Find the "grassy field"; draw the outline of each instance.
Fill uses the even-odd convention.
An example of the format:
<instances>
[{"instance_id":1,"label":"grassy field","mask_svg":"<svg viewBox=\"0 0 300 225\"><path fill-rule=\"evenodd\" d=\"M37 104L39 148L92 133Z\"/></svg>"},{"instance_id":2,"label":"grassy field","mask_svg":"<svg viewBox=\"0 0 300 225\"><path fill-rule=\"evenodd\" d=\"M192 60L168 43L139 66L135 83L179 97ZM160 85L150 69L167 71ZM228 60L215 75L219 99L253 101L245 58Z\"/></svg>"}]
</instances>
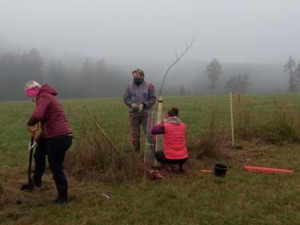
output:
<instances>
[{"instance_id":1,"label":"grassy field","mask_svg":"<svg viewBox=\"0 0 300 225\"><path fill-rule=\"evenodd\" d=\"M126 179L104 179L103 173L110 166L96 168L75 170L73 166L67 167L70 189L70 194L73 199L68 205L58 206L49 204L56 194L51 175L47 170L42 188L37 188L33 193L21 192L19 187L26 182L29 134L25 130L26 121L35 106L30 102L0 102L0 224L135 224L185 225L198 224L224 224L228 225L249 224L291 225L300 224L300 186L299 165L300 158L298 133L299 129L299 95L276 95L257 95L233 96L234 119L236 131L236 142L242 149L231 148L229 95L186 97L168 97L164 99L164 110L176 105L180 110L180 117L187 125L187 141L191 156L186 167L186 172L181 174L163 172L164 179L153 181L146 179L143 172L125 176ZM75 138L72 147L68 153L66 162L73 162L77 154L92 154L89 150L94 142L84 140L97 132L94 123L95 118L120 151L131 160L128 118L128 111L121 98L108 98L106 99L88 99L62 100L63 105L74 132ZM244 158L251 158L249 165L293 169L294 174L269 174L249 173L242 170ZM231 166L225 178L219 178L210 173L202 173L201 169L211 170L217 161ZM221 156L217 158L204 154L197 158L205 146L198 143L207 138L211 141L210 146L216 147ZM124 168L128 173L141 167ZM93 163L102 164L102 160ZM91 155L86 160L93 159Z\"/></svg>"}]
</instances>

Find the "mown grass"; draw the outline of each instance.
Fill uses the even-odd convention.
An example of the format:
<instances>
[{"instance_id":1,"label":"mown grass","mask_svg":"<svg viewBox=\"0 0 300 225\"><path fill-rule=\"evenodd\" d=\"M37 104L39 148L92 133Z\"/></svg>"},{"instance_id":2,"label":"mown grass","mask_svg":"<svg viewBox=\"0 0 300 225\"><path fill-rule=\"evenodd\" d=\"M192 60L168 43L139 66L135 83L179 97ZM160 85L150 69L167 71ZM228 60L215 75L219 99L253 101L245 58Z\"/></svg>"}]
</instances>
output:
<instances>
[{"instance_id":1,"label":"mown grass","mask_svg":"<svg viewBox=\"0 0 300 225\"><path fill-rule=\"evenodd\" d=\"M130 154L130 142L127 109L119 98L66 100L62 101L75 135L74 143L68 155L67 162L71 163L75 154L90 154L91 156L81 159L87 161L78 171L74 165L67 169L70 186L70 194L75 200L64 206L56 206L48 203L55 197L55 188L49 170L45 176L44 187L31 193L24 193L19 190L22 183L26 183L27 149L29 136L25 130L25 123L33 107L31 102L0 102L1 119L0 123L0 224L167 224L226 224L230 225L243 224L300 224L300 183L298 163L300 159L297 138L288 139L298 135L299 95L243 95L240 101L234 97L234 113L237 141L243 148L242 150L232 149L230 143L230 115L229 96L167 97L164 102L164 110L174 106L179 107L181 119L188 125L187 137L191 152L191 158L188 163L186 173L180 174L164 173L164 178L159 181L150 181L141 173L133 176L123 175L125 179L105 180L102 174L110 168L101 159L111 160L100 151L109 151L107 143L97 133L93 122L96 119L120 151L124 151L122 157L128 155L129 161L134 160ZM222 141L217 147L226 155L217 160L232 166L224 179L215 177L212 173L202 173L200 169L212 169L216 159L203 157L199 160L193 157L199 151L197 141L200 141L210 133L222 136ZM245 158L251 158L250 164L254 166L285 168L295 170L294 174L262 174L243 172L241 161ZM86 141L86 135L92 139L98 136L102 141L99 146L105 146L103 150L99 149L99 159L95 162L89 161L97 149L92 141ZM283 129L291 132L276 133L276 129L282 129L282 125L278 128L267 124L292 124L293 125ZM129 168L126 160L121 168L129 172L138 167ZM100 167L91 169L86 165L96 164ZM218 142L219 138L211 137L212 142ZM271 131L275 131L270 133L271 141L265 136ZM278 116L288 120L276 120Z\"/></svg>"}]
</instances>

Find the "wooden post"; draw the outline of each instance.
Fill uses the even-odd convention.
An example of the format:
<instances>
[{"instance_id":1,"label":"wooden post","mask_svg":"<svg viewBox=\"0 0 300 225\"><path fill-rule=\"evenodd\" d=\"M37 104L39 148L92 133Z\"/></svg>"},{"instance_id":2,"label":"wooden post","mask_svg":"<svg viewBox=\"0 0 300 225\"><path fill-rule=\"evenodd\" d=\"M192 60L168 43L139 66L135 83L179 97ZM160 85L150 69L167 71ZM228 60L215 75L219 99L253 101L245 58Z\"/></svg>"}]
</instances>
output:
<instances>
[{"instance_id":1,"label":"wooden post","mask_svg":"<svg viewBox=\"0 0 300 225\"><path fill-rule=\"evenodd\" d=\"M234 132L233 114L232 99L232 93L230 90L230 106L231 120L231 128L232 142L232 147L236 146L235 145Z\"/></svg>"},{"instance_id":2,"label":"wooden post","mask_svg":"<svg viewBox=\"0 0 300 225\"><path fill-rule=\"evenodd\" d=\"M157 123L155 124L158 124L162 123L163 119L163 114L162 116L163 108L163 97L161 96L160 95L158 99L157 116ZM157 135L156 138L155 147L155 151L162 150L160 149L159 148L159 139L160 139L162 138ZM157 166L158 163L155 159L154 162L154 166Z\"/></svg>"},{"instance_id":3,"label":"wooden post","mask_svg":"<svg viewBox=\"0 0 300 225\"><path fill-rule=\"evenodd\" d=\"M163 107L163 97L161 96L159 96L158 101L158 106L157 111L158 109L157 116L157 123L161 123L163 119L162 113Z\"/></svg>"}]
</instances>

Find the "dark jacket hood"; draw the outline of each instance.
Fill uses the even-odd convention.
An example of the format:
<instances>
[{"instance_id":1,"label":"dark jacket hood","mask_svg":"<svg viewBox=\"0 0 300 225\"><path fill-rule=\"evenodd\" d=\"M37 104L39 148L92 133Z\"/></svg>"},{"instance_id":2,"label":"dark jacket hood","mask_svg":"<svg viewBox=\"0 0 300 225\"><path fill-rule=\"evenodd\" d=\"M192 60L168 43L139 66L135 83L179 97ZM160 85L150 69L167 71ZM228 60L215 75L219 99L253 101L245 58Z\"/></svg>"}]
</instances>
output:
<instances>
[{"instance_id":1,"label":"dark jacket hood","mask_svg":"<svg viewBox=\"0 0 300 225\"><path fill-rule=\"evenodd\" d=\"M40 87L42 88L40 88L38 93L37 96L38 97L44 94L50 94L54 96L56 96L58 94L56 90L49 85L47 84L45 84Z\"/></svg>"}]
</instances>

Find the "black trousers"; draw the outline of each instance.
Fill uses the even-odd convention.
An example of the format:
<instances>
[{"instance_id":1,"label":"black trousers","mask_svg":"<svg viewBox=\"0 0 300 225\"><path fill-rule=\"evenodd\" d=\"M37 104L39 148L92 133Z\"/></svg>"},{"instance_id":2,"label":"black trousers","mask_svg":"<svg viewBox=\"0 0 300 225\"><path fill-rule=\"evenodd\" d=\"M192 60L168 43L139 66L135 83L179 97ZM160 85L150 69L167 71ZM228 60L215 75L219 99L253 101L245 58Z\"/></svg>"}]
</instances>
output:
<instances>
[{"instance_id":1,"label":"black trousers","mask_svg":"<svg viewBox=\"0 0 300 225\"><path fill-rule=\"evenodd\" d=\"M174 160L176 159L167 159L165 156L163 151L156 151L154 155L156 160L164 167L166 165L172 165L176 164L179 165L179 169L182 170L184 169L182 167L185 162L186 162L188 158L178 159Z\"/></svg>"},{"instance_id":2,"label":"black trousers","mask_svg":"<svg viewBox=\"0 0 300 225\"><path fill-rule=\"evenodd\" d=\"M42 177L44 173L46 164L46 154L48 159L49 167L53 175L53 178L55 182L58 193L58 198L68 198L68 183L65 175L63 169L63 164L65 156L67 149L71 146L72 142L72 136L66 135L67 136L56 137L54 138L41 140L38 144L34 155L35 163L35 168L34 175L33 179L34 183L41 183Z\"/></svg>"}]
</instances>

